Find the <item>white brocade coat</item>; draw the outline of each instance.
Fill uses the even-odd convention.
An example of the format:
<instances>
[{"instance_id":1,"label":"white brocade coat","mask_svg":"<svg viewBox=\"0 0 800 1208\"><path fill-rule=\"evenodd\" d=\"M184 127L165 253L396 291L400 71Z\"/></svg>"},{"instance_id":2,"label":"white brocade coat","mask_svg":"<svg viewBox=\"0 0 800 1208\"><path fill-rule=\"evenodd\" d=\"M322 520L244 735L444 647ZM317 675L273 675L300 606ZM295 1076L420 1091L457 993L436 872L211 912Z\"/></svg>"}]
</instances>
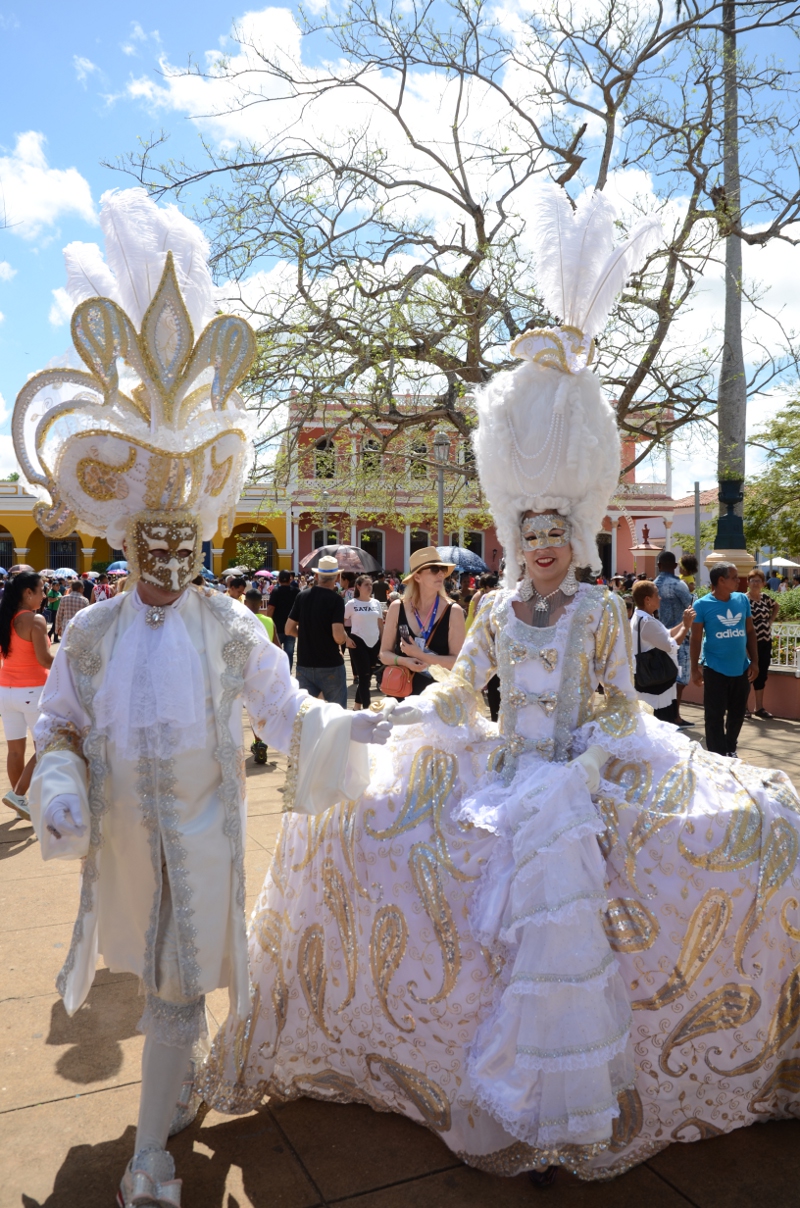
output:
<instances>
[{"instance_id":1,"label":"white brocade coat","mask_svg":"<svg viewBox=\"0 0 800 1208\"><path fill-rule=\"evenodd\" d=\"M139 974L149 992L156 993L155 944L162 893L162 867L166 867L177 929L180 990L186 1001L228 984L233 1015L247 1015L250 999L245 922L244 851L246 812L241 704L246 705L255 731L268 744L302 761L305 800L316 808L365 788L368 772L367 747L350 744L351 716L335 706L312 700L291 678L285 654L270 641L258 620L217 592L189 589L174 603L202 665L205 707L195 744L167 759L127 759L96 729L94 702L117 644L123 640L143 605L135 591L87 609L71 622L41 697L42 713L36 728L38 760L29 795L33 820L46 858L59 853L41 821L46 806L60 793L78 794L92 821L86 836L69 844L68 856L85 856L79 909L70 950L57 984L70 1014L84 1001L93 980L98 953L110 969ZM287 779L287 797L292 797L296 768Z\"/></svg>"}]
</instances>

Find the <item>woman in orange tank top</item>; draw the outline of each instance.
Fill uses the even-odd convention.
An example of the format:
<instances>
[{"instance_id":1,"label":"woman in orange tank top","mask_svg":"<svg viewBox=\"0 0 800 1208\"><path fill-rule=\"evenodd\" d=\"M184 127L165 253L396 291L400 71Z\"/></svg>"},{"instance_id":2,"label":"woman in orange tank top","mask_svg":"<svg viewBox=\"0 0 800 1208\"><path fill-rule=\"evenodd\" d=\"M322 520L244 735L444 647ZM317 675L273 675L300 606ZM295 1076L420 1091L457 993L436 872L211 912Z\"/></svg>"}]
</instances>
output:
<instances>
[{"instance_id":1,"label":"woman in orange tank top","mask_svg":"<svg viewBox=\"0 0 800 1208\"><path fill-rule=\"evenodd\" d=\"M0 711L8 747L7 770L11 787L1 800L23 818L29 818L26 795L35 763L35 755L26 763L25 758L28 729L33 730L39 711L39 698L53 660L44 617L38 614L44 595L44 587L40 575L24 571L8 581L0 604L0 651L2 658L0 669Z\"/></svg>"}]
</instances>

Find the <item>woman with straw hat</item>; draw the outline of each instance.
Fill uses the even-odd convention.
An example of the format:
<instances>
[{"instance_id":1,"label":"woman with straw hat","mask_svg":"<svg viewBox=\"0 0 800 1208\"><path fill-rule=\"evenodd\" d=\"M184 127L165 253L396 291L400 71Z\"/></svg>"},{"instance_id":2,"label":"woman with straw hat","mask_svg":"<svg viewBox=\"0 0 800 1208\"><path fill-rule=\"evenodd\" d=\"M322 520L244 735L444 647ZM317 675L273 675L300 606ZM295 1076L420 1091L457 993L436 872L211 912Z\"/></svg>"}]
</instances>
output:
<instances>
[{"instance_id":1,"label":"woman with straw hat","mask_svg":"<svg viewBox=\"0 0 800 1208\"><path fill-rule=\"evenodd\" d=\"M454 564L442 560L437 547L429 546L416 551L411 555L408 574L403 578L404 590L402 599L392 603L388 609L380 653L381 662L388 667L404 667L412 677L409 695L418 695L434 681L430 668L436 666L451 669L461 649L465 636L465 616L460 606L451 602L444 589L445 578L455 569Z\"/></svg>"}]
</instances>

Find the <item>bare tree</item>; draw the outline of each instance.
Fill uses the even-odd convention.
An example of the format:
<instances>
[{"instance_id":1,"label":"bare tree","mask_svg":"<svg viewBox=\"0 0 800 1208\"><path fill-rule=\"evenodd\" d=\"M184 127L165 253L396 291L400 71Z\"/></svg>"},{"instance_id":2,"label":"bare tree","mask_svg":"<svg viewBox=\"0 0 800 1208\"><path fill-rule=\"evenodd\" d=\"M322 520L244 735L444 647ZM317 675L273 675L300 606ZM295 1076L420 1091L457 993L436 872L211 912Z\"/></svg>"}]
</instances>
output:
<instances>
[{"instance_id":1,"label":"bare tree","mask_svg":"<svg viewBox=\"0 0 800 1208\"><path fill-rule=\"evenodd\" d=\"M240 53L215 67L243 113L264 112L260 138L227 151L206 146L208 159L198 167L166 159L159 139L121 165L155 193L184 197L211 226L217 274L240 284L238 301L259 329L259 359L250 385L260 407L264 448L283 447L275 467L290 474L300 406L335 435L356 425L385 452L413 447L414 433L445 425L466 439L474 421L468 391L507 363L507 342L527 327L549 321L537 294L525 224L526 201L537 181L550 178L574 196L585 187L608 189L640 172L642 192L628 199L626 221L657 204L664 220L666 240L628 287L598 348L598 369L617 405L620 430L638 438L636 462L680 428L699 419L714 422L721 339L714 326L697 330L689 318L700 280L728 242L790 240L800 204L796 166L797 84L794 72L761 56L736 59L741 190L732 205L722 182L725 70L723 7L736 8L740 39L781 23L791 37L798 5L717 0L681 4L678 12L625 0L579 5L560 0L510 26L469 0L413 5L355 0L305 26L306 37L326 40L332 63L309 67L239 32ZM765 390L796 363L793 332L775 331L780 352L750 347L747 374L736 372L748 395ZM438 106L421 107L417 96L426 86L437 94ZM408 392L421 404L403 409L396 400Z\"/></svg>"}]
</instances>

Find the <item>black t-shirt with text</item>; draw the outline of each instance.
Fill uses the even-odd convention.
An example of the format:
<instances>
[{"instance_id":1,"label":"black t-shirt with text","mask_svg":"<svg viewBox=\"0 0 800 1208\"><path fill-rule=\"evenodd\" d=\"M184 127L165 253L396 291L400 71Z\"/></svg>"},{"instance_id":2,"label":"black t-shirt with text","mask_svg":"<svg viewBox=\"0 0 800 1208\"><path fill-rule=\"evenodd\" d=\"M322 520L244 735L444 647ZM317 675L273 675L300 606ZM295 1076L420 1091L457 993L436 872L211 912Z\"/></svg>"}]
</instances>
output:
<instances>
[{"instance_id":1,"label":"black t-shirt with text","mask_svg":"<svg viewBox=\"0 0 800 1208\"><path fill-rule=\"evenodd\" d=\"M298 593L291 609L290 618L297 622L299 628L296 663L297 667L319 668L339 666L343 664L342 654L332 635L332 625L344 623L345 603L336 590L314 585Z\"/></svg>"}]
</instances>

